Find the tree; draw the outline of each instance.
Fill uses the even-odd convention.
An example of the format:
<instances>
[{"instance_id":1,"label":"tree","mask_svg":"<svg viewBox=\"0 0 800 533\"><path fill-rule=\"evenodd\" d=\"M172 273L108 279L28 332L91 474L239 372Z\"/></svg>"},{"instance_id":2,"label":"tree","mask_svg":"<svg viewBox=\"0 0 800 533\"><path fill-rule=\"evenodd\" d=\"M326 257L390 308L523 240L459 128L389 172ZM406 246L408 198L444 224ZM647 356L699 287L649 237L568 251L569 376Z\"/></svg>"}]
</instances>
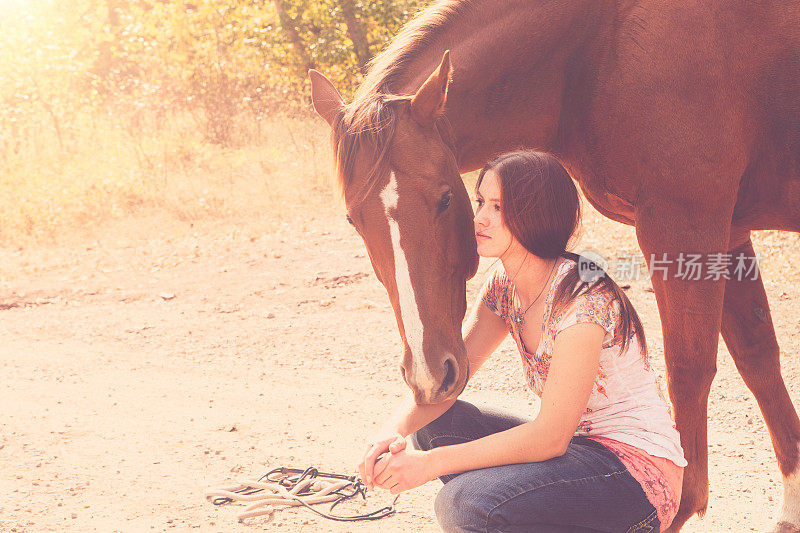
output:
<instances>
[{"instance_id":1,"label":"tree","mask_svg":"<svg viewBox=\"0 0 800 533\"><path fill-rule=\"evenodd\" d=\"M356 15L356 9L353 0L339 0L341 10L345 20L349 37L353 44L353 51L360 67L362 70L371 57L370 50L370 44L367 39L360 20Z\"/></svg>"},{"instance_id":2,"label":"tree","mask_svg":"<svg viewBox=\"0 0 800 533\"><path fill-rule=\"evenodd\" d=\"M287 13L284 0L273 0L279 21L281 27L286 34L289 42L290 42L295 53L300 59L306 71L311 68L315 68L315 63L311 56L298 31L295 20Z\"/></svg>"}]
</instances>

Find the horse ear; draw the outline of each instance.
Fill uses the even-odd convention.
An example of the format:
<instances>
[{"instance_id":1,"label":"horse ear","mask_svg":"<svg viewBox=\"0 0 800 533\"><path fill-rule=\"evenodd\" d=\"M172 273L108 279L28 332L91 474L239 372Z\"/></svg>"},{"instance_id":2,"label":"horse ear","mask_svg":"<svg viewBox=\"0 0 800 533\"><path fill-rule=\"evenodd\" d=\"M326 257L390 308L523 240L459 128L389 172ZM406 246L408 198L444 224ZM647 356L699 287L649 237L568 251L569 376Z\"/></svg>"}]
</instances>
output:
<instances>
[{"instance_id":1,"label":"horse ear","mask_svg":"<svg viewBox=\"0 0 800 533\"><path fill-rule=\"evenodd\" d=\"M317 113L333 128L335 120L344 105L342 98L330 80L318 71L311 69L308 73L312 86L312 97L313 105Z\"/></svg>"},{"instance_id":2,"label":"horse ear","mask_svg":"<svg viewBox=\"0 0 800 533\"><path fill-rule=\"evenodd\" d=\"M412 115L417 122L423 125L432 125L443 112L446 101L447 91L449 84L451 75L450 54L449 50L445 51L441 62L438 67L423 84L411 100L411 111Z\"/></svg>"}]
</instances>

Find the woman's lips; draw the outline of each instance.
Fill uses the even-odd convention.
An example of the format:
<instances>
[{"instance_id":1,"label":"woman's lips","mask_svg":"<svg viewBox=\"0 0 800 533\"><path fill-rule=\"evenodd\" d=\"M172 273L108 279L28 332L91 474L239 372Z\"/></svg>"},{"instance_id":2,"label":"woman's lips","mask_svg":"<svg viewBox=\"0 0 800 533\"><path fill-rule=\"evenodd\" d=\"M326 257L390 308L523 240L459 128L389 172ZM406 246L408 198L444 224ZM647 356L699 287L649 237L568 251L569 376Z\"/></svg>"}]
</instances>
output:
<instances>
[{"instance_id":1,"label":"woman's lips","mask_svg":"<svg viewBox=\"0 0 800 533\"><path fill-rule=\"evenodd\" d=\"M478 232L477 234L476 232L476 238L479 239L489 239L490 237L482 233Z\"/></svg>"}]
</instances>

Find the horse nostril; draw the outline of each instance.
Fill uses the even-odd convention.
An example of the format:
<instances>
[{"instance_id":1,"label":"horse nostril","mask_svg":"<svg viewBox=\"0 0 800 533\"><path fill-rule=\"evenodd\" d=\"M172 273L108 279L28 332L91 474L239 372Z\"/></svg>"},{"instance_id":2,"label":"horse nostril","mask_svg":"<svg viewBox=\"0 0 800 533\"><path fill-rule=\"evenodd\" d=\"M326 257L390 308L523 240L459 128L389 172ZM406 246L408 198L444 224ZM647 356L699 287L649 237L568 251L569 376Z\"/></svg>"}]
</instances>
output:
<instances>
[{"instance_id":1,"label":"horse nostril","mask_svg":"<svg viewBox=\"0 0 800 533\"><path fill-rule=\"evenodd\" d=\"M406 376L406 372L405 368L401 365L400 366L400 371L404 382L408 385L408 381Z\"/></svg>"},{"instance_id":2,"label":"horse nostril","mask_svg":"<svg viewBox=\"0 0 800 533\"><path fill-rule=\"evenodd\" d=\"M443 393L447 392L456 381L456 366L454 362L452 357L448 357L444 362L445 373L439 392Z\"/></svg>"}]
</instances>

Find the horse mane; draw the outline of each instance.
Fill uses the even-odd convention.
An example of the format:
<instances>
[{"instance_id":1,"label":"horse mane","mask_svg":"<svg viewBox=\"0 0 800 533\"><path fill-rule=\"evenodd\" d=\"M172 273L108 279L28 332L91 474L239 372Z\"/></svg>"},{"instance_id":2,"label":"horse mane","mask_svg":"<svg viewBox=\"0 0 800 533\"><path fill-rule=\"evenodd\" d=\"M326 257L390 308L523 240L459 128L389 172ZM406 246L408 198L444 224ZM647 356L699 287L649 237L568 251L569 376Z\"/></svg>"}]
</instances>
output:
<instances>
[{"instance_id":1,"label":"horse mane","mask_svg":"<svg viewBox=\"0 0 800 533\"><path fill-rule=\"evenodd\" d=\"M414 18L405 25L384 51L375 56L368 64L368 73L356 93L355 102L377 93L389 93L399 75L406 72L407 63L421 51L428 50L452 21L465 15L473 6L473 0L442 0L418 13Z\"/></svg>"},{"instance_id":2,"label":"horse mane","mask_svg":"<svg viewBox=\"0 0 800 533\"><path fill-rule=\"evenodd\" d=\"M374 164L369 171L364 186L352 198L351 204L357 204L367 197L379 176L384 175L388 167L388 152L395 130L397 116L396 107L391 103L403 99L386 95L374 94L370 98L360 100L344 107L335 120L332 132L332 142L335 156L336 172L341 192L344 196L353 179L356 157L361 149L366 148L373 151Z\"/></svg>"},{"instance_id":3,"label":"horse mane","mask_svg":"<svg viewBox=\"0 0 800 533\"><path fill-rule=\"evenodd\" d=\"M429 48L441 34L448 23L464 14L472 6L472 0L443 0L423 10L401 29L400 33L391 41L387 48L369 61L367 75L357 91L352 103L346 105L335 119L332 137L338 182L343 195L351 183L358 148L370 147L374 152L375 165L371 168L364 186L354 197L352 204L360 203L370 192L378 177L386 173L388 148L394 135L397 116L397 102L410 101L411 95L394 95L392 89L400 75L407 73L408 63L419 53ZM437 126L446 140L452 136L449 124L443 116Z\"/></svg>"}]
</instances>

